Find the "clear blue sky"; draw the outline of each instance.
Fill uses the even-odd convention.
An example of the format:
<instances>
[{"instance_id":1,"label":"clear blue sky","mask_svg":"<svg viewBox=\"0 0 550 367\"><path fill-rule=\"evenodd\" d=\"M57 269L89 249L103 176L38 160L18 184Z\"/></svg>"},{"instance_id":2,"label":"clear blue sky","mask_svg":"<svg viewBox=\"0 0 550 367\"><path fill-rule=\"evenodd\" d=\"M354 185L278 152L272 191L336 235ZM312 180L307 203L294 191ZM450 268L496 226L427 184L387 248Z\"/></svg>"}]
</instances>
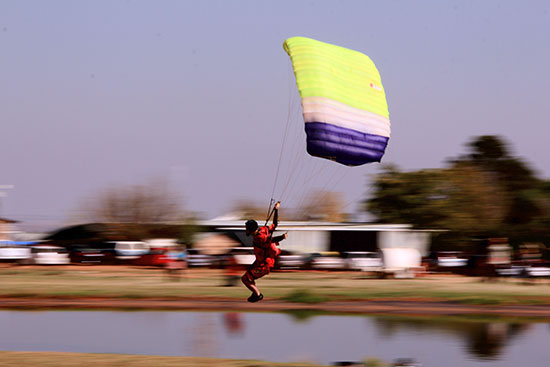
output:
<instances>
[{"instance_id":1,"label":"clear blue sky","mask_svg":"<svg viewBox=\"0 0 550 367\"><path fill-rule=\"evenodd\" d=\"M464 145L471 137L484 134L501 135L544 178L550 178L548 158L549 123L550 7L546 1L144 1L0 1L0 184L16 185L1 202L1 216L24 221L59 220L69 217L81 200L90 197L103 188L145 182L153 178L165 178L181 193L187 209L213 216L221 214L240 198L269 202L286 120L298 120L300 112L290 62L281 45L287 37L304 36L358 50L370 56L379 68L388 99L393 133L384 163L394 163L404 169L443 167L445 159L464 153ZM369 175L379 172L379 165L369 165L353 170L333 188L343 192L348 201L364 199Z\"/></svg>"}]
</instances>

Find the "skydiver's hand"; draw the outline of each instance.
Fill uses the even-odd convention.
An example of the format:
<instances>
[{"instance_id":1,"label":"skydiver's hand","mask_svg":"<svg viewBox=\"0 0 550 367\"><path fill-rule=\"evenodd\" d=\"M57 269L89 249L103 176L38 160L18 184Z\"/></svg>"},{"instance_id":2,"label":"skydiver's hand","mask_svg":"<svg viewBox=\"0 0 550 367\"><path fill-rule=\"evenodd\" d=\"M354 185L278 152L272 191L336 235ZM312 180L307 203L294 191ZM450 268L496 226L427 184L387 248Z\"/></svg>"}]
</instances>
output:
<instances>
[{"instance_id":1,"label":"skydiver's hand","mask_svg":"<svg viewBox=\"0 0 550 367\"><path fill-rule=\"evenodd\" d=\"M278 210L280 206L280 201L279 201L275 204L274 209L277 210Z\"/></svg>"},{"instance_id":2,"label":"skydiver's hand","mask_svg":"<svg viewBox=\"0 0 550 367\"><path fill-rule=\"evenodd\" d=\"M288 232L286 232L282 235L283 239L283 240L288 238Z\"/></svg>"}]
</instances>

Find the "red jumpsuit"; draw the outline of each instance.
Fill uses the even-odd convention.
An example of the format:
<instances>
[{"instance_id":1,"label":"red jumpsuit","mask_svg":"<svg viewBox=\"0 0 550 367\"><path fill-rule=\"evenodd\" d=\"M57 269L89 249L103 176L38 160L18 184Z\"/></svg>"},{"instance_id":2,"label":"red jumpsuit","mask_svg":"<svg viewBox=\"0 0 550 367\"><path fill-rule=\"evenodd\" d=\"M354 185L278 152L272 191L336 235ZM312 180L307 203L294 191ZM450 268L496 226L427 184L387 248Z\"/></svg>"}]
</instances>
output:
<instances>
[{"instance_id":1,"label":"red jumpsuit","mask_svg":"<svg viewBox=\"0 0 550 367\"><path fill-rule=\"evenodd\" d=\"M256 259L247 272L248 278L252 281L269 274L270 269L274 267L276 258L281 252L279 248L277 248L279 238L273 238L272 235L275 229L275 224L271 224L270 226L264 226L260 228L253 238L254 252Z\"/></svg>"}]
</instances>

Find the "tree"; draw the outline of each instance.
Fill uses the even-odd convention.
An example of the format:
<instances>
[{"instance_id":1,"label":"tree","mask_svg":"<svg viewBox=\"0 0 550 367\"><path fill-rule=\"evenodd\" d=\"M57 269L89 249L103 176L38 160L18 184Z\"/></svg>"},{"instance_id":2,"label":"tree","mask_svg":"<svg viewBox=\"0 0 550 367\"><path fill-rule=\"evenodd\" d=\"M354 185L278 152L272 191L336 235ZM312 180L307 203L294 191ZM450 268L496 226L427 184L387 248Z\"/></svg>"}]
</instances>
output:
<instances>
[{"instance_id":1,"label":"tree","mask_svg":"<svg viewBox=\"0 0 550 367\"><path fill-rule=\"evenodd\" d=\"M280 211L279 220L312 220L321 221L340 222L344 221L348 218L344 212L345 205L340 193L322 190L315 190L306 195L302 202L304 203L295 208L286 207L283 202L283 210ZM258 204L251 200L241 200L234 203L232 207L232 216L243 220L254 219L260 222L266 219L268 215L268 207Z\"/></svg>"},{"instance_id":2,"label":"tree","mask_svg":"<svg viewBox=\"0 0 550 367\"><path fill-rule=\"evenodd\" d=\"M305 199L303 206L297 208L297 212L296 219L301 220L313 220L331 222L341 222L345 221L347 217L344 211L345 205L340 193L336 192L320 190L315 190L308 194Z\"/></svg>"},{"instance_id":3,"label":"tree","mask_svg":"<svg viewBox=\"0 0 550 367\"><path fill-rule=\"evenodd\" d=\"M507 144L500 138L496 136L480 136L466 144L470 151L467 160L477 162L488 166L492 166L494 162L495 162L508 157L509 155Z\"/></svg>"},{"instance_id":4,"label":"tree","mask_svg":"<svg viewBox=\"0 0 550 367\"><path fill-rule=\"evenodd\" d=\"M449 229L454 236L495 235L518 238L527 236L550 237L550 182L539 179L528 165L520 159L511 155L506 144L501 138L494 136L480 136L467 143L468 154L449 161L446 168L408 172L402 172L393 166L385 166L382 173L375 177L373 194L366 202L365 209L377 216L379 221L385 223L410 223L417 227Z\"/></svg>"},{"instance_id":5,"label":"tree","mask_svg":"<svg viewBox=\"0 0 550 367\"><path fill-rule=\"evenodd\" d=\"M434 228L449 229L459 231L468 231L498 227L504 215L504 198L503 193L495 189L489 176L475 167L467 164L461 163L447 169L422 170L411 172L401 172L395 167L386 167L386 171L376 177L374 184L375 190L373 196L366 203L367 210L376 215L381 223L410 223L419 228Z\"/></svg>"},{"instance_id":6,"label":"tree","mask_svg":"<svg viewBox=\"0 0 550 367\"><path fill-rule=\"evenodd\" d=\"M446 197L446 193L437 193L440 189L441 173L436 170L424 170L413 172L401 172L395 165L383 166L384 172L376 176L373 183L374 189L373 195L366 203L366 209L377 217L380 223L411 223L418 227L428 226L437 228L444 225L437 223L444 217L439 208L442 199Z\"/></svg>"},{"instance_id":7,"label":"tree","mask_svg":"<svg viewBox=\"0 0 550 367\"><path fill-rule=\"evenodd\" d=\"M455 163L466 162L472 164L493 177L496 186L505 192L507 197L507 212L503 224L509 234L531 231L531 224L535 222L537 217L541 216L544 211L544 190L540 191L544 181L537 178L534 171L521 159L510 154L507 143L502 138L495 136L479 136L467 144L470 150L469 155L456 160Z\"/></svg>"},{"instance_id":8,"label":"tree","mask_svg":"<svg viewBox=\"0 0 550 367\"><path fill-rule=\"evenodd\" d=\"M194 242L197 234L206 230L207 229L199 225L197 217L193 215L189 215L182 219L181 229L179 237L178 242L189 248L193 247Z\"/></svg>"},{"instance_id":9,"label":"tree","mask_svg":"<svg viewBox=\"0 0 550 367\"><path fill-rule=\"evenodd\" d=\"M467 162L460 162L447 169L443 170L445 182L448 186L449 193L446 205L447 216L445 226L453 231L463 233L491 233L498 232L504 223L509 205L509 196L495 181L492 175Z\"/></svg>"},{"instance_id":10,"label":"tree","mask_svg":"<svg viewBox=\"0 0 550 367\"><path fill-rule=\"evenodd\" d=\"M251 200L239 200L233 204L232 208L232 212L238 219L243 220L254 219L258 221L265 219L267 216L267 207L261 205Z\"/></svg>"},{"instance_id":11,"label":"tree","mask_svg":"<svg viewBox=\"0 0 550 367\"><path fill-rule=\"evenodd\" d=\"M177 221L181 218L183 213L178 195L171 191L166 183L160 180L156 180L145 184L137 185L114 187L102 190L96 197L87 200L82 207L81 212L82 219L92 222L144 223L155 223Z\"/></svg>"}]
</instances>

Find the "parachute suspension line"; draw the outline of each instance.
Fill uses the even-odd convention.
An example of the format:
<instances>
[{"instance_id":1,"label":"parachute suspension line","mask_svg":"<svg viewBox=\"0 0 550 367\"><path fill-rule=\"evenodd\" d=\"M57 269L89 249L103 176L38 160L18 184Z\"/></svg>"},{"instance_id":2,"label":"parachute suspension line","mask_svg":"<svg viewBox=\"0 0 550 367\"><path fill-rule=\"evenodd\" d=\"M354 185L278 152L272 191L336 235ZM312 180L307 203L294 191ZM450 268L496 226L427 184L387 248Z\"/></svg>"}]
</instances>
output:
<instances>
[{"instance_id":1,"label":"parachute suspension line","mask_svg":"<svg viewBox=\"0 0 550 367\"><path fill-rule=\"evenodd\" d=\"M313 157L304 153L302 124L297 123L299 119L297 110L299 105L295 104L295 108L291 108L290 124L286 135L285 148L281 160L281 170L279 173L279 186L276 191L281 194L278 198L298 210L308 199L311 200L311 193L316 186L324 186L315 191L323 194L317 198L323 201L328 194L327 190L334 189L349 173L350 168L339 165L334 162L317 157Z\"/></svg>"},{"instance_id":2,"label":"parachute suspension line","mask_svg":"<svg viewBox=\"0 0 550 367\"><path fill-rule=\"evenodd\" d=\"M304 184L311 173L316 167L317 160L312 161L312 157L303 153L304 148L302 144L303 139L298 135L296 135L295 145L291 157L292 161L290 173L288 176L282 195L286 196L288 190L289 192L289 198L284 200L291 201L300 197L300 191L304 191L308 189ZM298 188L298 190L294 189Z\"/></svg>"},{"instance_id":3,"label":"parachute suspension line","mask_svg":"<svg viewBox=\"0 0 550 367\"><path fill-rule=\"evenodd\" d=\"M326 191L327 187L334 188L334 180L340 181L346 176L349 171L336 163L316 157L311 156L303 153L304 148L303 144L304 136L303 124L297 123L299 119L298 103L294 107L290 109L291 113L289 118L290 122L286 135L288 139L285 144L286 148L281 159L281 164L285 169L279 173L279 182L283 181L282 190L279 199L289 204L298 209L308 197L308 193L311 192L315 183L319 183L324 184L325 188L320 191Z\"/></svg>"},{"instance_id":4,"label":"parachute suspension line","mask_svg":"<svg viewBox=\"0 0 550 367\"><path fill-rule=\"evenodd\" d=\"M303 136L305 133L303 129L303 123L297 123L300 119L301 114L298 110L298 105L296 105L292 112L291 136L293 136L292 144L291 148L287 150L289 165L286 177L286 181L281 194L282 198L287 202L291 202L296 193L293 189L298 185L303 189L303 185L300 185L300 177L313 168L310 164L311 156L304 154ZM287 192L290 188L292 194L289 194L287 198Z\"/></svg>"},{"instance_id":5,"label":"parachute suspension line","mask_svg":"<svg viewBox=\"0 0 550 367\"><path fill-rule=\"evenodd\" d=\"M338 187L341 181L346 177L349 172L350 171L345 169L343 173L339 172L331 177L327 181L322 189L323 196L323 200L325 200L329 197L330 193L330 192L334 187Z\"/></svg>"},{"instance_id":6,"label":"parachute suspension line","mask_svg":"<svg viewBox=\"0 0 550 367\"><path fill-rule=\"evenodd\" d=\"M333 187L336 187L342 181L344 177L346 177L349 172L349 170L343 170L343 172L339 172L337 169L325 182L325 184L322 189L323 192L326 192ZM333 181L336 179L336 182Z\"/></svg>"},{"instance_id":7,"label":"parachute suspension line","mask_svg":"<svg viewBox=\"0 0 550 367\"><path fill-rule=\"evenodd\" d=\"M267 218L264 225L265 226L269 220L272 214L271 215L272 206L274 202L273 196L270 200L270 202L267 213L266 218Z\"/></svg>"},{"instance_id":8,"label":"parachute suspension line","mask_svg":"<svg viewBox=\"0 0 550 367\"><path fill-rule=\"evenodd\" d=\"M304 125L294 123L294 119L298 120L299 118L293 114L289 132L294 138L286 143L287 148L285 152L285 162L289 159L288 169L286 173L280 199L288 203L293 203L294 208L299 208L304 200L307 199L308 194L313 188L315 182L323 183L327 186L330 186L334 179L339 176L342 172L338 170L339 166L332 162L308 155L303 154L303 130L299 134L299 128ZM333 177L328 181L320 178L328 175L324 173L332 174ZM344 178L340 177L339 181ZM347 170L342 170L347 173ZM292 111L298 113L292 109Z\"/></svg>"},{"instance_id":9,"label":"parachute suspension line","mask_svg":"<svg viewBox=\"0 0 550 367\"><path fill-rule=\"evenodd\" d=\"M281 194L281 198L286 195L288 189L295 186L295 182L299 177L300 173L304 171L304 165L306 164L306 160L304 155L299 153L300 147L298 147L298 143L299 137L295 137L292 148L290 150L290 155L289 159L291 160L290 169L284 186Z\"/></svg>"},{"instance_id":10,"label":"parachute suspension line","mask_svg":"<svg viewBox=\"0 0 550 367\"><path fill-rule=\"evenodd\" d=\"M347 209L349 207L353 204L355 204L360 203L361 207L361 211L365 211L362 209L365 208L365 204L370 196L371 196L371 191L370 193L371 185L367 186L367 191L362 193L362 194L357 195L354 199L349 201L343 208L343 209Z\"/></svg>"},{"instance_id":11,"label":"parachute suspension line","mask_svg":"<svg viewBox=\"0 0 550 367\"><path fill-rule=\"evenodd\" d=\"M268 213L267 217L266 224L273 213L272 210L272 205L275 203L274 196L278 180L282 159L283 154L286 140L288 133L291 117L291 110L292 100L290 92L291 88L291 84L289 76L287 77L288 81L289 91L288 96L287 119L284 132L283 139L280 152L273 186L271 195L270 202L268 209ZM289 68L291 67L289 63Z\"/></svg>"},{"instance_id":12,"label":"parachute suspension line","mask_svg":"<svg viewBox=\"0 0 550 367\"><path fill-rule=\"evenodd\" d=\"M329 159L346 166L357 166L381 160L390 135L390 124L386 96L380 81L380 76L372 60L366 54L303 37L292 37L284 41L284 48L292 63L298 92L301 96L303 121L306 125L306 129L297 135L289 121L295 117L289 113L295 111L290 108L274 186L270 205L269 216L273 202L273 197L278 181L284 182L284 187L281 196L295 207L298 201L300 207L308 200L307 206L316 205L316 201L325 203L331 194L326 188L334 189L349 173L350 167L340 171L330 164L321 164ZM305 132L307 142L306 151L315 157L304 155L302 150L298 153L285 147L287 135L303 137ZM344 66L341 73L334 75L331 71L331 60L336 60ZM283 159L290 159L287 165L279 171ZM286 199L287 190L297 199ZM366 113L348 114L348 111L365 111ZM289 106L292 99L289 91ZM368 116L377 115L376 120ZM365 88L355 88L363 84ZM343 95L340 90L347 91Z\"/></svg>"},{"instance_id":13,"label":"parachute suspension line","mask_svg":"<svg viewBox=\"0 0 550 367\"><path fill-rule=\"evenodd\" d=\"M295 193L297 198L299 202L296 206L299 208L303 199L306 195L308 191L311 191L312 187L311 182L315 179L317 179L324 168L322 164L320 164L319 159L309 158L311 157L306 157L310 161L310 165L306 163L306 170L302 170L299 172L303 173L303 182L300 182L300 190Z\"/></svg>"},{"instance_id":14,"label":"parachute suspension line","mask_svg":"<svg viewBox=\"0 0 550 367\"><path fill-rule=\"evenodd\" d=\"M273 203L274 199L274 195L278 180L284 149L288 130L289 123L290 119L287 119L287 121L283 138L283 143L282 141L281 149L278 162L272 190L271 199L271 201L269 207L269 212L271 210L271 206Z\"/></svg>"},{"instance_id":15,"label":"parachute suspension line","mask_svg":"<svg viewBox=\"0 0 550 367\"><path fill-rule=\"evenodd\" d=\"M343 170L337 169L341 167L333 165L328 169L330 175L325 178L324 176L321 181L325 183L319 190L318 188L318 193L321 194L320 198L322 202L327 198L329 194L334 188L338 187L339 183L348 175L349 171L345 169ZM305 201L312 198L305 194L301 196L298 206L301 207L305 204ZM320 171L313 174L311 178L317 178L321 177ZM303 186L306 187L313 187L309 183ZM326 167L321 166L321 170L324 170ZM328 162L329 164L332 162Z\"/></svg>"},{"instance_id":16,"label":"parachute suspension line","mask_svg":"<svg viewBox=\"0 0 550 367\"><path fill-rule=\"evenodd\" d=\"M356 204L359 202L362 208L364 207L364 200L359 200L365 195L363 194L359 194L355 199L351 200L348 201L342 208L343 211L347 210L352 204Z\"/></svg>"},{"instance_id":17,"label":"parachute suspension line","mask_svg":"<svg viewBox=\"0 0 550 367\"><path fill-rule=\"evenodd\" d=\"M271 199L270 204L270 209L268 213L267 218L265 222L264 226L267 226L267 224L269 221L271 217L275 211L275 206L271 207L275 200Z\"/></svg>"}]
</instances>

